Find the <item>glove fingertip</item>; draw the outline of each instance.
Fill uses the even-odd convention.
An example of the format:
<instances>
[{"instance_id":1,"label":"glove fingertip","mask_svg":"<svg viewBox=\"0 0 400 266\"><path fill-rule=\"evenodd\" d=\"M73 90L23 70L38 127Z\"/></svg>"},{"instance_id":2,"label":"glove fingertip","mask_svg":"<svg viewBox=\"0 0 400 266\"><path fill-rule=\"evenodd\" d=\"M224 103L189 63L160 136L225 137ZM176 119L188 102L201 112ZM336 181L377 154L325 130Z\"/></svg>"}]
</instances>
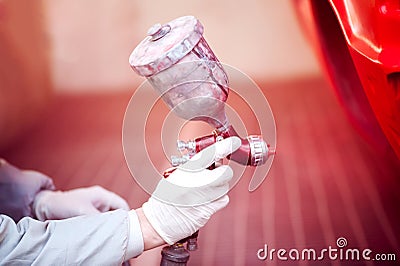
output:
<instances>
[{"instance_id":1,"label":"glove fingertip","mask_svg":"<svg viewBox=\"0 0 400 266\"><path fill-rule=\"evenodd\" d=\"M96 192L97 196L97 200L101 202L105 205L108 210L112 210L121 209L129 211L130 209L128 204L125 199L124 199L120 196L119 195L100 186L94 186L93 189Z\"/></svg>"},{"instance_id":2,"label":"glove fingertip","mask_svg":"<svg viewBox=\"0 0 400 266\"><path fill-rule=\"evenodd\" d=\"M225 157L234 152L241 146L241 142L240 138L239 138L235 136L231 137L224 139L221 141L215 143L216 147L216 150L215 159L218 160Z\"/></svg>"}]
</instances>

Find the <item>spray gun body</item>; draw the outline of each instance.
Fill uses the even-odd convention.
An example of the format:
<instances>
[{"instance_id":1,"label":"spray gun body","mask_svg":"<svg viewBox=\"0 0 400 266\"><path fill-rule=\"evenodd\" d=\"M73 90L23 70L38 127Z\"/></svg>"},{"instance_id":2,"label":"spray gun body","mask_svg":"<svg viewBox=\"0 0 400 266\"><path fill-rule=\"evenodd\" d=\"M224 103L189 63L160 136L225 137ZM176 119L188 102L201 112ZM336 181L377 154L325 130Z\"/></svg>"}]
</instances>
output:
<instances>
[{"instance_id":1,"label":"spray gun body","mask_svg":"<svg viewBox=\"0 0 400 266\"><path fill-rule=\"evenodd\" d=\"M222 139L232 136L239 136L232 125L230 124L225 112L225 105L229 92L229 83L227 75L221 64L203 37L203 26L194 16L184 16L163 25L157 24L150 28L147 36L134 50L129 59L131 67L140 75L146 77L150 84L161 96L163 100L176 115L186 120L206 122L215 129L209 136L203 136L187 142L178 140L177 144L180 151L188 151L184 156L171 158L172 165L176 166L185 162L194 154ZM265 163L270 155L275 153L259 135L253 135L242 138L242 145L237 151L230 155L229 159L233 160L243 165L257 166ZM182 263L181 242L163 251L163 262L175 257L177 264L170 265L186 265L186 262ZM164 177L168 177L173 168L164 172ZM195 249L197 244L193 243L187 249ZM190 236L188 240L194 240Z\"/></svg>"}]
</instances>

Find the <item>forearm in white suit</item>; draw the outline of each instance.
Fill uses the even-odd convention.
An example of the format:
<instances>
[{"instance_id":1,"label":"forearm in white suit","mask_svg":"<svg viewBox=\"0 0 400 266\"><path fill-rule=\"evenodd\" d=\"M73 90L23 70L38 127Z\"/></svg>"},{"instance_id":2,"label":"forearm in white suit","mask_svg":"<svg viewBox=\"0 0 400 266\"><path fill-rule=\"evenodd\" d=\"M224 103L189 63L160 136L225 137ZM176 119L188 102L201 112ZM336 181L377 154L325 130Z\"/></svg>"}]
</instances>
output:
<instances>
[{"instance_id":1,"label":"forearm in white suit","mask_svg":"<svg viewBox=\"0 0 400 266\"><path fill-rule=\"evenodd\" d=\"M117 210L100 214L83 216L62 220L51 220L42 222L26 217L16 224L12 219L4 215L0 215L0 264L14 265L120 265L123 261L141 254L144 248L142 234L137 216L134 211Z\"/></svg>"}]
</instances>

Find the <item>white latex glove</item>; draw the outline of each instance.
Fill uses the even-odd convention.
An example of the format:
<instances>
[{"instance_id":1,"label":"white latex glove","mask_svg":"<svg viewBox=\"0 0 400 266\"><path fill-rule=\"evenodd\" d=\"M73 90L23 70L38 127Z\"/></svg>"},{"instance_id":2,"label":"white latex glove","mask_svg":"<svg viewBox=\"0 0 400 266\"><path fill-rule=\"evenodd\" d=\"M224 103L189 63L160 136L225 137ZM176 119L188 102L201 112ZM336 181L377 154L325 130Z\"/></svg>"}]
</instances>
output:
<instances>
[{"instance_id":1,"label":"white latex glove","mask_svg":"<svg viewBox=\"0 0 400 266\"><path fill-rule=\"evenodd\" d=\"M35 198L33 205L34 212L37 218L42 221L53 219L63 219L81 215L98 213L118 209L122 209L129 210L129 207L126 201L116 194L105 189L99 186L91 186L93 187L75 189L63 192L61 191L55 191L45 190L40 192Z\"/></svg>"},{"instance_id":2,"label":"white latex glove","mask_svg":"<svg viewBox=\"0 0 400 266\"><path fill-rule=\"evenodd\" d=\"M171 244L191 235L206 224L212 215L227 205L230 200L226 194L229 189L229 182L233 175L232 169L226 165L218 167L213 170L206 169L214 162L227 156L239 148L241 144L241 140L236 137L231 137L218 142L197 154L186 163L177 169L166 179L162 179L151 197L142 207L145 216L154 229L166 243Z\"/></svg>"}]
</instances>

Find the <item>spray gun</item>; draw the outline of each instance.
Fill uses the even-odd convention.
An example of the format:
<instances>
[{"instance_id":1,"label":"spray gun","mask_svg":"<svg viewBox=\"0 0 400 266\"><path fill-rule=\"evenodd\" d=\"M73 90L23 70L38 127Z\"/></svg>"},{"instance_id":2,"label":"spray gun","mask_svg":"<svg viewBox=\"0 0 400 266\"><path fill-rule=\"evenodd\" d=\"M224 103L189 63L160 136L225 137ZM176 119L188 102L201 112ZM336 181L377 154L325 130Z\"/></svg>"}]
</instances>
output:
<instances>
[{"instance_id":1,"label":"spray gun","mask_svg":"<svg viewBox=\"0 0 400 266\"><path fill-rule=\"evenodd\" d=\"M176 115L186 120L195 121L202 121L208 123L214 130L212 134L187 141L177 140L177 149L187 153L181 157L174 156L170 159L173 167L184 163L196 153L218 141L231 136L239 136L229 121L225 112L225 105L229 92L229 84L227 74L203 37L203 27L199 20L192 16L183 16L163 25L156 24L148 30L148 35L134 50L129 58L130 64L134 71L147 79L154 89L158 91L164 101ZM227 158L243 165L256 166L264 164L271 155L275 154L274 150L268 146L261 136L257 135L251 135L241 139L242 141L241 147ZM173 245L163 249L161 265L185 265L189 258L189 252L182 246L187 242L187 249L192 250L197 249L197 239L198 231L192 236L184 239ZM168 177L173 168L164 172L164 177Z\"/></svg>"}]
</instances>

